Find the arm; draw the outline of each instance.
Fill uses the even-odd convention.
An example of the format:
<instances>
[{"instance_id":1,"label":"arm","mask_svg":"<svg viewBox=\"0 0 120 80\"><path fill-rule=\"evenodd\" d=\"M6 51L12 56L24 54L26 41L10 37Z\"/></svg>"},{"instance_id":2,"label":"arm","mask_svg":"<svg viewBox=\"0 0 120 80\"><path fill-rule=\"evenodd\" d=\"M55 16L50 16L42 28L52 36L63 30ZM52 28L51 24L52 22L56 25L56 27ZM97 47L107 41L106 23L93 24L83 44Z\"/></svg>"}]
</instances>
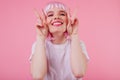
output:
<instances>
[{"instance_id":1,"label":"arm","mask_svg":"<svg viewBox=\"0 0 120 80\"><path fill-rule=\"evenodd\" d=\"M31 60L31 73L34 80L43 80L43 79L47 72L47 62L45 48L45 41L41 40L38 36L37 41L37 45L36 43L34 54Z\"/></svg>"},{"instance_id":2,"label":"arm","mask_svg":"<svg viewBox=\"0 0 120 80\"><path fill-rule=\"evenodd\" d=\"M37 22L38 21L36 26L37 38L35 49L34 54L31 61L31 72L34 80L43 80L47 72L47 62L46 53L45 40L48 34L48 28L45 21L45 15L42 15L42 18L36 10L35 9L35 14L37 18Z\"/></svg>"},{"instance_id":3,"label":"arm","mask_svg":"<svg viewBox=\"0 0 120 80\"><path fill-rule=\"evenodd\" d=\"M86 57L82 52L82 50L80 46L80 43L78 35L76 34L77 35L72 35L71 38L71 52L72 50L70 58L71 60L71 65L72 71L75 77L78 78L83 77L86 71L87 65L87 61Z\"/></svg>"},{"instance_id":4,"label":"arm","mask_svg":"<svg viewBox=\"0 0 120 80\"><path fill-rule=\"evenodd\" d=\"M71 52L70 56L71 68L73 73L76 78L80 78L83 77L86 71L87 65L87 60L85 54L84 55L82 49L80 45L80 41L78 35L78 28L79 24L78 26L79 22L76 16L77 10L75 10L75 11L71 17L70 18L69 11L68 12L68 20L67 31L68 33L71 37Z\"/></svg>"}]
</instances>

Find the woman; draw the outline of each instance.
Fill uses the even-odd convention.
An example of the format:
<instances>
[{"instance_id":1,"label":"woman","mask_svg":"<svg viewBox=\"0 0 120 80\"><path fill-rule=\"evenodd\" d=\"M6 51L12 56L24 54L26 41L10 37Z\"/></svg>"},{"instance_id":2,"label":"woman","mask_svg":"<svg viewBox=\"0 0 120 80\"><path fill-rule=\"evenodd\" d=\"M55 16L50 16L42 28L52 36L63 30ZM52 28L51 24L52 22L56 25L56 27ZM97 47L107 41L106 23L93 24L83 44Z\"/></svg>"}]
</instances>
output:
<instances>
[{"instance_id":1,"label":"woman","mask_svg":"<svg viewBox=\"0 0 120 80\"><path fill-rule=\"evenodd\" d=\"M31 73L34 80L79 80L77 79L81 80L82 78L85 74L87 66L87 62L89 58L86 51L84 43L80 40L79 41L78 28L78 20L75 16L75 14L74 13L71 17L70 14L69 10L63 3L57 2L50 2L52 3L48 3L46 7L45 7L43 11L43 15L41 17L36 11L35 13L38 19L38 22L36 26L37 37L35 42L32 47L32 54L30 58L31 62Z\"/></svg>"}]
</instances>

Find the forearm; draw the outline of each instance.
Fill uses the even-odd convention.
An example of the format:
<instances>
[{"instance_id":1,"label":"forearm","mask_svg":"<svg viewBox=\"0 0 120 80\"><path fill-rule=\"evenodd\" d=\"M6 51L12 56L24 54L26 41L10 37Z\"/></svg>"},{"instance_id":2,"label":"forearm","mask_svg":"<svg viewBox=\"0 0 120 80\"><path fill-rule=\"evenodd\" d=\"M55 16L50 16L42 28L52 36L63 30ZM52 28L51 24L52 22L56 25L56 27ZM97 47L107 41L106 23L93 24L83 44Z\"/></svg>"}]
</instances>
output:
<instances>
[{"instance_id":1,"label":"forearm","mask_svg":"<svg viewBox=\"0 0 120 80\"><path fill-rule=\"evenodd\" d=\"M71 66L73 74L77 77L83 77L83 76L85 73L87 65L87 61L85 56L82 52L82 49L80 45L80 41L78 35L72 35L71 38Z\"/></svg>"},{"instance_id":2,"label":"forearm","mask_svg":"<svg viewBox=\"0 0 120 80\"><path fill-rule=\"evenodd\" d=\"M47 72L47 63L46 54L45 45L45 41L41 40L42 39L37 38L37 43L35 47L35 52L32 58L31 65L31 74L32 72L33 79L38 80L42 80L46 74Z\"/></svg>"}]
</instances>

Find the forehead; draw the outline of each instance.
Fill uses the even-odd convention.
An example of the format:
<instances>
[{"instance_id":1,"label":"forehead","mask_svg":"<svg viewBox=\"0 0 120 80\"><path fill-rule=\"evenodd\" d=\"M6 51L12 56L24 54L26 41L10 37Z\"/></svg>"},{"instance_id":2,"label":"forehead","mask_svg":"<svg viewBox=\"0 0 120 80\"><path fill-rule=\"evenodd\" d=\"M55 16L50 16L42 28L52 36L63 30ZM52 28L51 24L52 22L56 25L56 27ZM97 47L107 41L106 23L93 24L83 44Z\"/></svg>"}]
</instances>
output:
<instances>
[{"instance_id":1,"label":"forehead","mask_svg":"<svg viewBox=\"0 0 120 80\"><path fill-rule=\"evenodd\" d=\"M58 2L51 2L53 3L49 3L44 9L44 13L46 14L50 11L62 11L66 12L67 11L67 7L62 3Z\"/></svg>"},{"instance_id":2,"label":"forehead","mask_svg":"<svg viewBox=\"0 0 120 80\"><path fill-rule=\"evenodd\" d=\"M55 8L50 9L45 13L49 14L47 13L52 13L56 12L60 13L63 12L61 13L66 13L66 11L62 9L58 8L55 7Z\"/></svg>"}]
</instances>

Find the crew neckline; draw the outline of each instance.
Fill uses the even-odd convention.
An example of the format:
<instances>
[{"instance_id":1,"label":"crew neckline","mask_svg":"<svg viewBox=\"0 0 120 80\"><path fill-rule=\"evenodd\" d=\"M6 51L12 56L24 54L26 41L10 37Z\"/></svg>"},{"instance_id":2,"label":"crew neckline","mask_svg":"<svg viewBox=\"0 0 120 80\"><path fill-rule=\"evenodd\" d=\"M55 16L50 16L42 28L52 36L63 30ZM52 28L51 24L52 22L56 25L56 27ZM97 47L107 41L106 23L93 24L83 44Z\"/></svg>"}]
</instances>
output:
<instances>
[{"instance_id":1,"label":"crew neckline","mask_svg":"<svg viewBox=\"0 0 120 80\"><path fill-rule=\"evenodd\" d=\"M68 42L68 38L64 43L60 44L55 44L51 42L53 41L49 40L48 41L49 43L54 46L57 47L66 46L64 45L68 44L69 40Z\"/></svg>"}]
</instances>

